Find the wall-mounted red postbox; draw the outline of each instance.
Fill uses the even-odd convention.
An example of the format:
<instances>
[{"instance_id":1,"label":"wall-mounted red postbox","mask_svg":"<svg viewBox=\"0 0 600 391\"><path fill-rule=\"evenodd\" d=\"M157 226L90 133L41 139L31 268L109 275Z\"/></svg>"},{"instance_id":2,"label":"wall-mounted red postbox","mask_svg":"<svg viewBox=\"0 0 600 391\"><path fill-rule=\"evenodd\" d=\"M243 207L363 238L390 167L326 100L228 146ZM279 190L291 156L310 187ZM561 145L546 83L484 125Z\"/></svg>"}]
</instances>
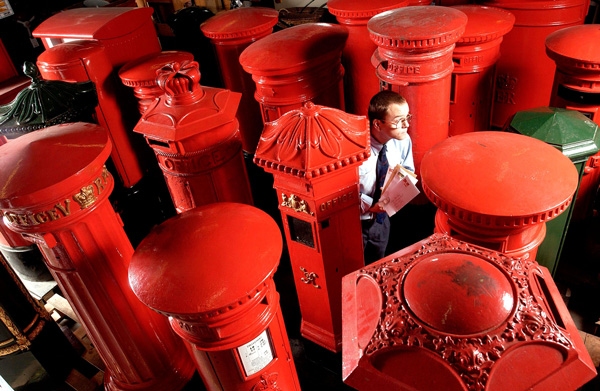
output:
<instances>
[{"instance_id":1,"label":"wall-mounted red postbox","mask_svg":"<svg viewBox=\"0 0 600 391\"><path fill-rule=\"evenodd\" d=\"M129 62L119 69L118 74L123 84L133 89L134 94L138 100L138 107L141 114L143 114L153 101L161 96L164 92L157 83L157 72L164 66L170 63L176 62L181 63L185 61L193 61L194 57L192 53L181 51L163 51L158 53L154 53Z\"/></svg>"},{"instance_id":2,"label":"wall-mounted red postbox","mask_svg":"<svg viewBox=\"0 0 600 391\"><path fill-rule=\"evenodd\" d=\"M571 203L578 184L579 175L572 161L551 145L535 138L519 134L494 131L469 132L449 138L430 149L422 160L421 176L424 193L438 209L435 219L435 231L512 256L535 258L539 246L545 236L547 222L563 213Z\"/></svg>"},{"instance_id":3,"label":"wall-mounted red postbox","mask_svg":"<svg viewBox=\"0 0 600 391\"><path fill-rule=\"evenodd\" d=\"M355 116L336 109L315 105L309 101L302 109L289 111L276 121L266 124L255 155L255 163L274 175L274 187L279 195L280 209L302 317L301 334L306 338L334 352L341 350L341 277L346 274L363 266L362 233L360 221L360 200L358 192L358 167L369 155L369 141L368 120L363 116Z\"/></svg>"},{"instance_id":4,"label":"wall-mounted red postbox","mask_svg":"<svg viewBox=\"0 0 600 391\"><path fill-rule=\"evenodd\" d=\"M164 93L143 114L134 131L144 135L148 144L154 151L170 192L175 208L179 213L192 208L209 203L226 201L252 204L252 195L242 152L242 145L236 113L241 94L224 89L201 86L199 66L197 62L187 62L167 64L158 74L158 84Z\"/></svg>"},{"instance_id":5,"label":"wall-mounted red postbox","mask_svg":"<svg viewBox=\"0 0 600 391\"><path fill-rule=\"evenodd\" d=\"M271 34L279 19L279 12L271 8L261 7L244 7L217 14L199 26L202 32L212 43L215 50L225 88L242 94L238 117L240 121L240 130L242 137L244 151L250 154L254 153L261 133L263 124L260 112L260 108L254 97L256 87L250 75L243 71L239 61L240 54L251 44Z\"/></svg>"},{"instance_id":6,"label":"wall-mounted red postbox","mask_svg":"<svg viewBox=\"0 0 600 391\"><path fill-rule=\"evenodd\" d=\"M343 81L344 69L341 61L342 51L348 36L348 29L338 25L325 23L305 23L281 30L250 45L241 53L239 60L244 70L251 74L256 86L255 99L260 103L263 122L272 122L288 111L301 108L305 102L311 101L315 104L345 110Z\"/></svg>"},{"instance_id":7,"label":"wall-mounted red postbox","mask_svg":"<svg viewBox=\"0 0 600 391\"><path fill-rule=\"evenodd\" d=\"M282 241L280 229L273 219L263 211L250 205L222 202L202 206L182 213L157 226L137 247L129 267L129 282L137 297L149 307L170 318L171 327L187 344L189 352L208 391L244 391L277 390L301 391L273 277L281 257Z\"/></svg>"},{"instance_id":8,"label":"wall-mounted red postbox","mask_svg":"<svg viewBox=\"0 0 600 391\"><path fill-rule=\"evenodd\" d=\"M24 135L0 147L0 181L3 185L0 200L0 211L8 227L38 245L55 280L76 314L106 366L104 382L106 390L179 390L191 379L195 367L185 351L185 346L173 332L165 318L147 308L136 298L128 284L127 268L134 251L123 229L121 220L114 211L108 199L115 182L105 165L110 153L111 144L106 130L95 124L80 122L54 126Z\"/></svg>"},{"instance_id":9,"label":"wall-mounted red postbox","mask_svg":"<svg viewBox=\"0 0 600 391\"><path fill-rule=\"evenodd\" d=\"M442 234L435 234L343 278L343 378L345 383L360 391L394 390L495 391L519 390L544 391L553 390L574 391L596 376L594 364L548 270L540 266L531 258L511 256L467 243Z\"/></svg>"},{"instance_id":10,"label":"wall-mounted red postbox","mask_svg":"<svg viewBox=\"0 0 600 391\"><path fill-rule=\"evenodd\" d=\"M153 9L149 7L85 7L70 9L57 13L48 18L35 28L31 35L42 40L44 47L48 49L62 43L75 40L96 40L101 42L111 63L117 68L132 60L161 50L160 42L152 19Z\"/></svg>"},{"instance_id":11,"label":"wall-mounted red postbox","mask_svg":"<svg viewBox=\"0 0 600 391\"><path fill-rule=\"evenodd\" d=\"M344 25L348 30L349 35L342 53L342 63L345 70L344 82L345 102L345 112L360 115L367 115L370 98L379 91L379 80L371 63L371 56L377 47L369 37L367 23L371 17L385 11L410 5L408 0L376 0L372 1L354 0L331 0L327 2L327 7L330 13L335 16L339 24Z\"/></svg>"},{"instance_id":12,"label":"wall-mounted red postbox","mask_svg":"<svg viewBox=\"0 0 600 391\"><path fill-rule=\"evenodd\" d=\"M453 54L454 67L452 78L452 87L450 101L450 111L449 136L473 131L490 130L494 86L496 73L496 63L501 55L500 46L504 35L510 31L514 25L515 17L509 11L499 8L475 5L459 5L454 7L467 15L468 20L464 34L457 42Z\"/></svg>"},{"instance_id":13,"label":"wall-mounted red postbox","mask_svg":"<svg viewBox=\"0 0 600 391\"><path fill-rule=\"evenodd\" d=\"M451 7L433 6L410 6L384 12L371 18L367 25L371 38L378 47L372 56L372 63L381 82L381 89L396 91L407 99L413 118L409 132L413 141L413 153L416 172L420 171L420 164L424 154L433 146L448 137L452 71L454 67L452 55L456 43L465 31L468 17L462 12ZM427 199L420 195L414 199L412 203L425 203Z\"/></svg>"},{"instance_id":14,"label":"wall-mounted red postbox","mask_svg":"<svg viewBox=\"0 0 600 391\"><path fill-rule=\"evenodd\" d=\"M568 27L556 31L548 35L546 39L546 54L555 62L556 66L550 102L550 106L579 111L600 126L600 32L595 24ZM591 217L600 180L600 152L588 158L580 185L573 213L573 220L581 220Z\"/></svg>"},{"instance_id":15,"label":"wall-mounted red postbox","mask_svg":"<svg viewBox=\"0 0 600 391\"><path fill-rule=\"evenodd\" d=\"M511 116L519 111L547 105L549 101L552 87L555 64L546 56L544 45L546 37L552 32L570 26L583 24L589 8L589 0L530 0L526 1L504 0L489 0L482 4L502 8L512 13L515 17L515 22L512 30L505 35L500 50L502 54L496 65L497 74L491 124L494 129L502 129Z\"/></svg>"}]
</instances>

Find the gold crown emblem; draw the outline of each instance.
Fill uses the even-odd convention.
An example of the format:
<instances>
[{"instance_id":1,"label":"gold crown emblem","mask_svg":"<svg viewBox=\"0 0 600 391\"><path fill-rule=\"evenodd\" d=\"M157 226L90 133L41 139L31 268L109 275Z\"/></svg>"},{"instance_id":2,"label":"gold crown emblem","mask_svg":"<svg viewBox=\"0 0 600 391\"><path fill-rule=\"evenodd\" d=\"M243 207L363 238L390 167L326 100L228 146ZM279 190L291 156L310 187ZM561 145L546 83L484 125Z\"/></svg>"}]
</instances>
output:
<instances>
[{"instance_id":1,"label":"gold crown emblem","mask_svg":"<svg viewBox=\"0 0 600 391\"><path fill-rule=\"evenodd\" d=\"M80 192L72 197L80 206L83 209L87 208L96 202L96 197L93 192L93 188L92 184L82 188Z\"/></svg>"}]
</instances>

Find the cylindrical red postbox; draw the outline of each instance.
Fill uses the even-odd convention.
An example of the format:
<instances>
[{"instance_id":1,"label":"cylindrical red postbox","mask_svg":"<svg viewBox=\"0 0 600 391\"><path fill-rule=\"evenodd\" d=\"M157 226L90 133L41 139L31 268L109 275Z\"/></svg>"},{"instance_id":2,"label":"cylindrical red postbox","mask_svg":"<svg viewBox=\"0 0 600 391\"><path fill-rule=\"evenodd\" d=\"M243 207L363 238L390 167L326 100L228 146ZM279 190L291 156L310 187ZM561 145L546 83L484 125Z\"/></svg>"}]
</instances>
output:
<instances>
[{"instance_id":1,"label":"cylindrical red postbox","mask_svg":"<svg viewBox=\"0 0 600 391\"><path fill-rule=\"evenodd\" d=\"M240 131L242 136L243 148L248 154L253 154L261 134L263 124L258 103L254 100L255 85L250 76L242 70L239 60L239 56L250 44L267 36L273 32L273 27L277 24L279 14L276 10L264 7L243 7L224 12L210 18L200 26L202 32L213 44L220 67L225 88L242 94L238 117L240 121Z\"/></svg>"},{"instance_id":2,"label":"cylindrical red postbox","mask_svg":"<svg viewBox=\"0 0 600 391\"><path fill-rule=\"evenodd\" d=\"M375 68L383 89L396 91L406 98L411 110L412 120L409 132L413 141L413 154L416 172L418 173L423 155L434 145L448 137L451 83L453 67L452 55L455 45L465 31L468 17L462 12L453 8L438 6L411 6L385 12L371 18L367 24L371 38L378 46L372 57L372 63ZM413 202L423 204L427 200L420 194Z\"/></svg>"},{"instance_id":3,"label":"cylindrical red postbox","mask_svg":"<svg viewBox=\"0 0 600 391\"><path fill-rule=\"evenodd\" d=\"M336 109L315 105L309 101L301 110L293 110L286 113L276 121L266 124L255 155L255 163L274 175L274 186L280 198L279 204L302 317L301 334L306 338L334 352L341 350L341 276L359 268L364 265L360 216L360 199L358 191L358 166L370 155L368 121L364 116L355 116Z\"/></svg>"},{"instance_id":4,"label":"cylindrical red postbox","mask_svg":"<svg viewBox=\"0 0 600 391\"><path fill-rule=\"evenodd\" d=\"M180 213L186 210L209 203L224 201L252 204L252 195L244 161L238 121L235 116L241 94L222 89L201 86L198 62L185 62L167 64L158 74L158 83L164 94L147 109L133 131L143 134L155 153L163 173L176 210Z\"/></svg>"},{"instance_id":5,"label":"cylindrical red postbox","mask_svg":"<svg viewBox=\"0 0 600 391\"><path fill-rule=\"evenodd\" d=\"M328 11L334 15L339 23L347 28L349 34L342 53L342 61L345 71L344 83L345 101L345 112L361 115L367 115L370 98L379 91L379 80L371 64L370 57L377 47L369 37L367 23L371 17L385 11L410 5L408 0L376 0L372 1L356 0L331 0L327 2Z\"/></svg>"},{"instance_id":6,"label":"cylindrical red postbox","mask_svg":"<svg viewBox=\"0 0 600 391\"><path fill-rule=\"evenodd\" d=\"M325 23L305 23L279 31L248 46L241 54L239 60L244 70L251 74L256 86L255 98L261 105L263 122L272 122L288 111L301 108L304 103L310 101L316 104L344 110L344 92L343 83L344 69L341 63L342 51L348 36L348 30L341 26Z\"/></svg>"},{"instance_id":7,"label":"cylindrical red postbox","mask_svg":"<svg viewBox=\"0 0 600 391\"><path fill-rule=\"evenodd\" d=\"M499 7L511 12L516 17L513 29L505 35L500 50L502 54L497 63L497 74L491 125L495 129L502 129L510 117L519 111L547 105L549 101L553 82L554 65L545 53L544 42L548 34L565 27L582 24L588 11L589 0L530 0L526 1L504 0L493 0L483 3L490 6Z\"/></svg>"},{"instance_id":8,"label":"cylindrical red postbox","mask_svg":"<svg viewBox=\"0 0 600 391\"><path fill-rule=\"evenodd\" d=\"M170 328L166 320L143 305L132 292L127 279L127 269L133 249L108 198L114 186L113 178L104 165L110 154L111 143L106 130L96 125L82 122L55 126L21 136L0 148L0 183L4 184L0 199L0 210L8 227L36 243L44 255L46 263L105 364L105 390L117 391L181 389L193 376L194 365L185 352L185 347Z\"/></svg>"},{"instance_id":9,"label":"cylindrical red postbox","mask_svg":"<svg viewBox=\"0 0 600 391\"><path fill-rule=\"evenodd\" d=\"M159 225L143 240L134 253L129 269L129 282L137 297L149 307L169 317L173 329L187 343L189 352L195 360L198 371L208 391L300 390L299 384L273 278L282 250L282 241L279 227L266 213L250 205L223 202L202 206L182 213Z\"/></svg>"},{"instance_id":10,"label":"cylindrical red postbox","mask_svg":"<svg viewBox=\"0 0 600 391\"><path fill-rule=\"evenodd\" d=\"M579 111L600 126L600 31L597 25L582 25L564 28L549 34L546 39L546 54L556 63L556 68L550 103L551 107L556 107ZM581 220L591 217L600 180L600 152L588 158L580 185L573 213L573 220Z\"/></svg>"},{"instance_id":11,"label":"cylindrical red postbox","mask_svg":"<svg viewBox=\"0 0 600 391\"><path fill-rule=\"evenodd\" d=\"M134 94L138 100L138 107L141 114L143 114L153 101L161 96L165 91L158 86L157 79L157 72L164 66L170 63L175 62L181 63L185 61L193 61L195 57L191 53L183 51L165 51L151 54L135 60L130 61L120 68L118 74L123 84L133 89Z\"/></svg>"},{"instance_id":12,"label":"cylindrical red postbox","mask_svg":"<svg viewBox=\"0 0 600 391\"><path fill-rule=\"evenodd\" d=\"M535 258L538 247L545 237L545 223L563 213L570 204L578 184L578 172L571 160L551 145L537 139L519 134L491 131L467 133L451 137L430 149L422 160L421 173L424 193L438 209L435 221L435 230L463 240L514 256Z\"/></svg>"},{"instance_id":13,"label":"cylindrical red postbox","mask_svg":"<svg viewBox=\"0 0 600 391\"><path fill-rule=\"evenodd\" d=\"M461 5L453 7L467 14L468 20L464 34L457 42L453 54L454 67L452 78L452 87L450 101L450 111L449 134L451 136L473 131L491 130L491 118L493 95L497 61L501 55L500 46L504 35L512 29L515 19L514 15L503 9L491 7L474 5Z\"/></svg>"},{"instance_id":14,"label":"cylindrical red postbox","mask_svg":"<svg viewBox=\"0 0 600 391\"><path fill-rule=\"evenodd\" d=\"M542 391L554 390L574 391L595 377L597 371L573 320L548 270L531 259L516 257L467 243L445 235L435 234L343 278L343 378L345 383L360 391L394 390L495 391L519 390Z\"/></svg>"}]
</instances>

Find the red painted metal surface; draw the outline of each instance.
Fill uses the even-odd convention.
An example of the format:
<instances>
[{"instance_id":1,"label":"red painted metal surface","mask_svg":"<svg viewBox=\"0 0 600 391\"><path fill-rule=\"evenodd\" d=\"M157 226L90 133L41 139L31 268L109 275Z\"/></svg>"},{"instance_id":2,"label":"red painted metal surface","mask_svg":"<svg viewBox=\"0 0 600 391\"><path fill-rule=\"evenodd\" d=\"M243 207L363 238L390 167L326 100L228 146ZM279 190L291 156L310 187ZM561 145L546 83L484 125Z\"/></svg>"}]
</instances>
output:
<instances>
[{"instance_id":1,"label":"red painted metal surface","mask_svg":"<svg viewBox=\"0 0 600 391\"><path fill-rule=\"evenodd\" d=\"M450 111L449 134L451 136L473 131L491 130L491 119L493 96L490 92L494 90L494 85L496 73L496 62L501 57L500 46L504 35L510 31L514 25L515 17L509 12L499 8L475 5L461 5L453 7L467 15L468 20L464 34L457 42L453 54L454 67L452 78L452 88L450 100Z\"/></svg>"},{"instance_id":2,"label":"red painted metal surface","mask_svg":"<svg viewBox=\"0 0 600 391\"><path fill-rule=\"evenodd\" d=\"M342 51L349 34L347 29L339 25L324 23L305 23L281 30L250 45L242 53L239 58L240 63L245 71L251 74L256 86L255 98L261 105L263 122L272 122L288 111L301 108L305 102L311 101L315 104L345 110L343 81L344 71L341 61Z\"/></svg>"},{"instance_id":3,"label":"red painted metal surface","mask_svg":"<svg viewBox=\"0 0 600 391\"><path fill-rule=\"evenodd\" d=\"M366 2L362 0L330 0L327 4L328 11L337 18L338 23L345 26L348 30L349 35L342 53L342 63L345 70L344 82L345 102L345 112L360 115L367 115L370 98L379 91L379 80L370 62L370 58L377 47L374 42L370 39L367 24L370 18L382 12L389 10L407 6L410 2L406 0L377 0Z\"/></svg>"},{"instance_id":4,"label":"red painted metal surface","mask_svg":"<svg viewBox=\"0 0 600 391\"><path fill-rule=\"evenodd\" d=\"M547 55L554 61L556 67L550 103L551 107L558 107L579 111L600 126L600 31L596 25L582 25L563 28L548 35L545 42ZM588 159L581 181L573 213L573 220L583 220L592 216L596 196L600 182L600 154L596 154Z\"/></svg>"},{"instance_id":5,"label":"red painted metal surface","mask_svg":"<svg viewBox=\"0 0 600 391\"><path fill-rule=\"evenodd\" d=\"M201 86L198 62L185 61L181 63L175 62L162 68L158 75L158 85L165 93L146 110L133 131L144 135L148 144L154 151L165 179L175 207L178 213L208 203L225 201L252 204L252 195L244 161L238 121L235 115L240 101L240 94L228 90Z\"/></svg>"},{"instance_id":6,"label":"red painted metal surface","mask_svg":"<svg viewBox=\"0 0 600 391\"><path fill-rule=\"evenodd\" d=\"M129 282L137 297L149 307L171 318L171 326L185 342L208 391L300 390L299 384L273 278L282 250L282 238L278 225L264 212L250 205L223 202L203 206L181 213L158 226L143 240L134 253L129 269Z\"/></svg>"},{"instance_id":7,"label":"red painted metal surface","mask_svg":"<svg viewBox=\"0 0 600 391\"><path fill-rule=\"evenodd\" d=\"M159 52L161 47L152 18L154 10L149 7L86 7L82 8L75 8L59 12L48 18L35 28L32 34L35 38L40 38L47 49L67 41L78 40L97 40L104 46L107 56L115 67L119 67L132 60L143 56L147 54Z\"/></svg>"},{"instance_id":8,"label":"red painted metal surface","mask_svg":"<svg viewBox=\"0 0 600 391\"><path fill-rule=\"evenodd\" d=\"M452 54L456 43L464 33L468 17L462 12L451 7L433 6L410 6L382 13L371 18L368 23L371 39L379 46L371 60L383 89L396 91L406 98L411 110L412 120L409 132L413 141L413 154L416 172L419 173L422 156L433 146L448 137L451 83L453 67ZM412 203L426 203L426 198L421 194L414 199Z\"/></svg>"},{"instance_id":9,"label":"red painted metal surface","mask_svg":"<svg viewBox=\"0 0 600 391\"><path fill-rule=\"evenodd\" d=\"M115 169L123 185L128 188L138 183L144 175L145 168L137 144L144 145L132 138L131 128L127 120L131 115L126 113L121 103L123 99L119 92L118 86L125 88L114 75L114 66L108 57L104 46L96 41L88 40L86 41L76 41L60 44L44 51L37 59L37 65L43 79L50 80L61 80L79 82L91 80L95 84L98 94L98 105L96 109L96 117L99 124L109 131L112 145L111 156Z\"/></svg>"},{"instance_id":10,"label":"red painted metal surface","mask_svg":"<svg viewBox=\"0 0 600 391\"><path fill-rule=\"evenodd\" d=\"M480 390L495 391L518 390L546 391L551 389L574 391L596 376L596 369L564 302L547 269L538 265L532 258L514 257L470 244L442 234L435 234L343 278L343 378L345 383L360 391L375 390L466 391Z\"/></svg>"},{"instance_id":11,"label":"red painted metal surface","mask_svg":"<svg viewBox=\"0 0 600 391\"><path fill-rule=\"evenodd\" d=\"M436 231L513 256L535 258L538 247L545 236L545 223L561 214L570 204L578 184L579 175L571 160L554 147L540 140L519 134L491 131L467 133L452 137L432 148L422 160L421 177L425 194L438 209L435 222Z\"/></svg>"},{"instance_id":12,"label":"red painted metal surface","mask_svg":"<svg viewBox=\"0 0 600 391\"><path fill-rule=\"evenodd\" d=\"M104 165L110 154L111 143L106 130L96 125L87 123L72 123L47 128L21 136L0 148L0 183L2 183L0 209L8 227L38 245L53 276L78 317L106 366L104 383L106 390L150 390L181 389L193 375L194 365L185 352L185 347L173 332L164 318L147 308L136 298L128 284L127 267L133 254L133 249L108 198L114 186L114 180Z\"/></svg>"},{"instance_id":13,"label":"red painted metal surface","mask_svg":"<svg viewBox=\"0 0 600 391\"><path fill-rule=\"evenodd\" d=\"M583 24L589 7L589 0L535 0L525 1L503 0L485 1L483 4L501 8L511 12L515 17L515 23L513 29L505 35L500 50L502 55L497 62L497 73L495 95L492 116L492 128L497 129L503 128L510 117L519 111L547 105L550 99L553 80L554 64L546 55L544 46L545 38L552 32L570 26Z\"/></svg>"},{"instance_id":14,"label":"red painted metal surface","mask_svg":"<svg viewBox=\"0 0 600 391\"><path fill-rule=\"evenodd\" d=\"M360 220L357 168L370 154L368 120L363 116L355 116L336 109L315 105L308 101L302 109L287 112L276 121L266 124L253 161L274 176L274 186L280 198L280 209L302 317L301 334L306 338L334 352L341 351L341 277L346 274L363 266L362 234Z\"/></svg>"},{"instance_id":15,"label":"red painted metal surface","mask_svg":"<svg viewBox=\"0 0 600 391\"><path fill-rule=\"evenodd\" d=\"M192 53L181 51L163 51L159 53L154 53L135 60L130 61L120 68L118 74L123 84L133 89L134 94L138 100L138 107L141 114L143 114L156 98L160 97L165 91L159 87L157 80L157 72L166 65L175 62L181 63L185 61L193 61L194 57Z\"/></svg>"},{"instance_id":16,"label":"red painted metal surface","mask_svg":"<svg viewBox=\"0 0 600 391\"><path fill-rule=\"evenodd\" d=\"M240 54L251 44L271 34L278 21L279 13L273 9L262 7L243 7L224 12L210 18L200 26L201 31L213 44L219 64L225 88L243 94L238 114L244 150L250 154L254 153L262 130L263 122L261 117L260 108L254 97L256 87L250 75L243 71L239 61Z\"/></svg>"}]
</instances>

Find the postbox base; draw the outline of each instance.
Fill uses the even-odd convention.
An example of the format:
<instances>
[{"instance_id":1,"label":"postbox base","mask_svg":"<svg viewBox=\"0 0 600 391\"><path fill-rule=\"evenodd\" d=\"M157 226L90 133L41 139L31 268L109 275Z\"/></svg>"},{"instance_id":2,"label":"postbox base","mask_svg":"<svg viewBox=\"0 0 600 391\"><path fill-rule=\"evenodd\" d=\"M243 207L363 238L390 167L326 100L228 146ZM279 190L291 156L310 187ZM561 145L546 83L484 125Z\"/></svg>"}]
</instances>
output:
<instances>
[{"instance_id":1,"label":"postbox base","mask_svg":"<svg viewBox=\"0 0 600 391\"><path fill-rule=\"evenodd\" d=\"M307 339L329 350L336 353L341 351L341 346L342 338L341 333L335 335L311 323L302 320L300 330L301 335Z\"/></svg>"}]
</instances>

